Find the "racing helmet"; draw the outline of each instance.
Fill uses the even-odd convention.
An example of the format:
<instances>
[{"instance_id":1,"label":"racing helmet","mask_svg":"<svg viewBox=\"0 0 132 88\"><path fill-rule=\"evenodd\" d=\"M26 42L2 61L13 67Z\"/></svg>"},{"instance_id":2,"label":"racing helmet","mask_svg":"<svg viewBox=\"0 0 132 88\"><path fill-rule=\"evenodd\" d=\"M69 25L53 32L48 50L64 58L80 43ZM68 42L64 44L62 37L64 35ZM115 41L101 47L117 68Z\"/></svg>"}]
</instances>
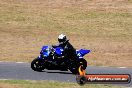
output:
<instances>
[{"instance_id":1,"label":"racing helmet","mask_svg":"<svg viewBox=\"0 0 132 88\"><path fill-rule=\"evenodd\" d=\"M60 43L64 43L68 40L67 39L66 35L62 34L61 33L58 37L58 42Z\"/></svg>"}]
</instances>

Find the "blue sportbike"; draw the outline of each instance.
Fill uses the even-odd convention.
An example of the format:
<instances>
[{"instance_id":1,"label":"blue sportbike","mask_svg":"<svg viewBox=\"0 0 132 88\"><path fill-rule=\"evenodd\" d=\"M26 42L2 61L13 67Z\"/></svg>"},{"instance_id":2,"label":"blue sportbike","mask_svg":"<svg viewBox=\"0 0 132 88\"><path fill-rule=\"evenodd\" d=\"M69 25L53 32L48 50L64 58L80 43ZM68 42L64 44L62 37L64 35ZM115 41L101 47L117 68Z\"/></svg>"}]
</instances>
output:
<instances>
[{"instance_id":1,"label":"blue sportbike","mask_svg":"<svg viewBox=\"0 0 132 88\"><path fill-rule=\"evenodd\" d=\"M77 74L79 73L78 70L79 67L82 66L84 70L85 70L87 66L87 61L82 57L85 55L89 53L91 51L89 50L84 49L76 50L76 53L77 57L73 59L70 58L66 59L65 58L64 53L64 49L62 47L58 47L54 48L51 46L43 46L40 52L40 55L31 62L31 67L34 71L38 71L40 72L44 70L44 69L53 70L59 70L66 71L70 70L73 74Z\"/></svg>"}]
</instances>

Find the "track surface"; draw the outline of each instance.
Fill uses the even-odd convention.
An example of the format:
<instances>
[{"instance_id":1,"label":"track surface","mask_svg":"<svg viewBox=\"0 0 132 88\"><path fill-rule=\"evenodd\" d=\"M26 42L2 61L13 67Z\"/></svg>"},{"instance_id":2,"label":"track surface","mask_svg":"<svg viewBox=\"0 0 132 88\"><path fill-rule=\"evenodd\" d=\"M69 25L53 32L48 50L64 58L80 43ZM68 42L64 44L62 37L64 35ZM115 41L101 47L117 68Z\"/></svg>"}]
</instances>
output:
<instances>
[{"instance_id":1,"label":"track surface","mask_svg":"<svg viewBox=\"0 0 132 88\"><path fill-rule=\"evenodd\" d=\"M50 70L46 70L43 72L37 72L33 71L30 67L30 63L23 63L7 62L0 62L0 79L17 79L32 80L51 80L71 82L76 82L76 78L75 78L76 76L72 74L71 73L70 71L66 71ZM88 66L86 70L87 73L92 74L130 74L132 78L132 68L122 68L106 67L102 67ZM128 86L128 87L132 86L132 82L128 84L119 84L117 85Z\"/></svg>"}]
</instances>

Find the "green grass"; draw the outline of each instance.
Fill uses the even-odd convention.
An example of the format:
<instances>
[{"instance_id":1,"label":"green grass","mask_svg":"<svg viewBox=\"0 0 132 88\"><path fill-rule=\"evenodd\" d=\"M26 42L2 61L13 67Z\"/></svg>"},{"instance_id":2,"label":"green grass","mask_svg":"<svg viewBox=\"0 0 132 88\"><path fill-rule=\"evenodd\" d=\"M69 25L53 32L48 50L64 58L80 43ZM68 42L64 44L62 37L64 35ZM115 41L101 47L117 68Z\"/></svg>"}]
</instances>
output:
<instances>
[{"instance_id":1,"label":"green grass","mask_svg":"<svg viewBox=\"0 0 132 88\"><path fill-rule=\"evenodd\" d=\"M8 85L8 87L11 86L10 88L63 88L61 87L66 88L122 88L124 87L116 86L108 85L94 84L86 84L82 86L76 83L64 82L50 81L33 81L19 80L0 80L0 84ZM1 88L4 88L2 87L4 86L0 85Z\"/></svg>"}]
</instances>

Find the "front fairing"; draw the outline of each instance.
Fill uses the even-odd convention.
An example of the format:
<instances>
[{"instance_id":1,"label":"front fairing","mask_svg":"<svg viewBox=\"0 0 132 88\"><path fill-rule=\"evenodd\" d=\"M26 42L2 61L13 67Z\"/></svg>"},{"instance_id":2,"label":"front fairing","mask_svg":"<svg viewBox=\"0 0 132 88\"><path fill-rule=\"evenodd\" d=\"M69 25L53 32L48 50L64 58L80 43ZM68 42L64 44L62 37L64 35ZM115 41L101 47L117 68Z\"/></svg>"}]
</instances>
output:
<instances>
[{"instance_id":1,"label":"front fairing","mask_svg":"<svg viewBox=\"0 0 132 88\"><path fill-rule=\"evenodd\" d=\"M49 56L51 51L50 52L50 47L48 46L43 46L41 50L40 55L43 57L48 57Z\"/></svg>"},{"instance_id":2,"label":"front fairing","mask_svg":"<svg viewBox=\"0 0 132 88\"><path fill-rule=\"evenodd\" d=\"M43 46L41 50L39 58L42 59L47 59L49 60L55 57L53 56L52 58L51 54L54 53L54 55L58 57L62 57L63 55L63 51L64 51L62 47L57 47L53 49L51 46Z\"/></svg>"}]
</instances>

